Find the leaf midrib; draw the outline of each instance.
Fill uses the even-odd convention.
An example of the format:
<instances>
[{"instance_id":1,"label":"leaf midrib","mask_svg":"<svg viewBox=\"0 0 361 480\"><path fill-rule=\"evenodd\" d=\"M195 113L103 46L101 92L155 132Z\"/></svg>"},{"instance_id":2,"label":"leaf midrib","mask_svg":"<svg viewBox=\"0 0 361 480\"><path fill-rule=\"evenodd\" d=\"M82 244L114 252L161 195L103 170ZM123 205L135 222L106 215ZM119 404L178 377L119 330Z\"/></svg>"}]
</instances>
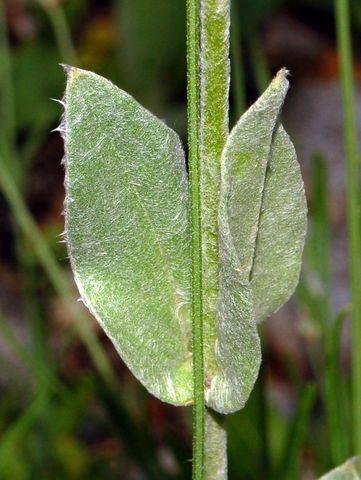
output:
<instances>
[{"instance_id":1,"label":"leaf midrib","mask_svg":"<svg viewBox=\"0 0 361 480\"><path fill-rule=\"evenodd\" d=\"M251 285L253 278L253 274L257 252L257 246L259 239L260 226L261 222L262 212L265 196L265 190L268 172L272 154L272 148L275 134L276 134L279 124L277 115L271 135L269 146L267 153L267 160L265 166L263 178L263 183L260 198L258 213L256 234L255 235L253 245L253 251L248 280Z\"/></svg>"}]
</instances>

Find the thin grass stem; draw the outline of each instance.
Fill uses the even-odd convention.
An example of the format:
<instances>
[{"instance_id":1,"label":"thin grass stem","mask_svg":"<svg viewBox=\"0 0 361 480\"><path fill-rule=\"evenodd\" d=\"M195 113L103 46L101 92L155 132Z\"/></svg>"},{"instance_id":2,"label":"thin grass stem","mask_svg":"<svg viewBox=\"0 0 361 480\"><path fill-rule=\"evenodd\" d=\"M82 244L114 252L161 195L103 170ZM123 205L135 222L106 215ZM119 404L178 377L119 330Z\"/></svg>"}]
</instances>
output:
<instances>
[{"instance_id":1,"label":"thin grass stem","mask_svg":"<svg viewBox=\"0 0 361 480\"><path fill-rule=\"evenodd\" d=\"M13 90L12 73L11 56L8 36L8 32L4 0L0 0L0 50L1 72L1 90L2 114L7 116L2 119L2 129L6 132L6 137L5 141L8 143L10 149L15 149L15 110Z\"/></svg>"},{"instance_id":2,"label":"thin grass stem","mask_svg":"<svg viewBox=\"0 0 361 480\"><path fill-rule=\"evenodd\" d=\"M21 415L2 436L0 447L0 478L8 478L9 462L14 459L13 449L18 441L22 439L32 427L37 418L43 414L46 403L46 398L43 392L40 392L37 396Z\"/></svg>"},{"instance_id":3,"label":"thin grass stem","mask_svg":"<svg viewBox=\"0 0 361 480\"><path fill-rule=\"evenodd\" d=\"M351 290L352 310L352 394L353 454L361 454L361 341L361 245L360 212L359 167L359 161L355 112L354 88L349 4L349 0L335 0L335 9L338 49L340 60L342 94L344 121L344 134L347 180L347 209L349 252L349 270Z\"/></svg>"},{"instance_id":4,"label":"thin grass stem","mask_svg":"<svg viewBox=\"0 0 361 480\"><path fill-rule=\"evenodd\" d=\"M331 333L328 337L328 342L326 346L327 351L326 362L327 366L325 376L326 409L328 418L328 425L330 440L330 447L333 464L334 467L344 462L349 455L348 447L347 422L345 416L345 406L342 397L342 375L340 371L340 343L342 327L346 318L350 313L349 308L344 308L339 314L334 322Z\"/></svg>"},{"instance_id":5,"label":"thin grass stem","mask_svg":"<svg viewBox=\"0 0 361 480\"><path fill-rule=\"evenodd\" d=\"M56 43L63 62L72 65L77 65L78 59L72 40L66 17L62 8L60 2L56 2L47 0L38 0L43 7L47 14L53 30Z\"/></svg>"},{"instance_id":6,"label":"thin grass stem","mask_svg":"<svg viewBox=\"0 0 361 480\"><path fill-rule=\"evenodd\" d=\"M285 443L285 447L281 457L281 463L273 478L276 480L280 479L291 480L298 477L296 470L300 455L301 448L308 432L308 427L310 416L316 397L316 389L314 385L309 385L303 390L294 419L290 426Z\"/></svg>"},{"instance_id":7,"label":"thin grass stem","mask_svg":"<svg viewBox=\"0 0 361 480\"><path fill-rule=\"evenodd\" d=\"M16 185L15 181L9 172L4 161L0 157L0 186L5 197L8 202L17 223L25 236L32 245L40 263L43 267L47 274L49 279L57 293L71 313L74 320L74 325L77 331L87 348L92 359L100 374L108 384L112 385L117 382L113 369L98 340L90 326L74 303L67 279L61 270L54 256L41 232L34 221L23 200Z\"/></svg>"},{"instance_id":8,"label":"thin grass stem","mask_svg":"<svg viewBox=\"0 0 361 480\"><path fill-rule=\"evenodd\" d=\"M256 83L257 90L259 95L266 89L271 80L271 76L270 75L266 57L263 50L263 46L258 32L256 28L251 30L249 37L250 41L249 46L250 54L250 58L255 79Z\"/></svg>"}]
</instances>

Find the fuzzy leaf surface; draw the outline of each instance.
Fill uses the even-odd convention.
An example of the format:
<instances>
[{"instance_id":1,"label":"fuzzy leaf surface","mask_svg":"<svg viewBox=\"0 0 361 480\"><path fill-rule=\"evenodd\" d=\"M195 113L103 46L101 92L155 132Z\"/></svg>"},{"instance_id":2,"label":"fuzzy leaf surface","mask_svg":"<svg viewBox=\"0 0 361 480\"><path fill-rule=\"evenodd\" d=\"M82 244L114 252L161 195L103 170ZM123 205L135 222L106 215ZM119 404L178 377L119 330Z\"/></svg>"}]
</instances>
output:
<instances>
[{"instance_id":1,"label":"fuzzy leaf surface","mask_svg":"<svg viewBox=\"0 0 361 480\"><path fill-rule=\"evenodd\" d=\"M99 322L132 372L150 392L162 400L175 404L185 404L192 401L190 293L190 239L188 215L188 189L183 150L177 135L130 96L105 79L91 72L70 68L68 72L64 126L66 158L66 198L65 209L68 249L75 278L83 301Z\"/></svg>"},{"instance_id":2,"label":"fuzzy leaf surface","mask_svg":"<svg viewBox=\"0 0 361 480\"><path fill-rule=\"evenodd\" d=\"M338 467L326 474L322 476L319 480L361 480L361 461L360 457L355 457L347 461L342 465Z\"/></svg>"},{"instance_id":3,"label":"fuzzy leaf surface","mask_svg":"<svg viewBox=\"0 0 361 480\"><path fill-rule=\"evenodd\" d=\"M251 283L256 321L260 322L280 307L292 294L298 282L306 230L306 216L307 210L303 182L294 147L279 121L279 114L288 89L288 83L285 70L281 70L261 97L242 117L231 133L225 148L223 158L222 199L225 215L229 223L230 241L234 245L239 263L238 267L242 281Z\"/></svg>"},{"instance_id":4,"label":"fuzzy leaf surface","mask_svg":"<svg viewBox=\"0 0 361 480\"><path fill-rule=\"evenodd\" d=\"M291 295L298 281L306 227L306 205L302 179L293 146L279 121L279 116L288 88L285 70L281 70L261 97L241 118L230 134L223 151L219 217L220 245L220 289L216 355L220 371L213 379L208 395L210 406L220 412L227 413L242 408L248 398L258 374L261 357L257 324L281 306Z\"/></svg>"}]
</instances>

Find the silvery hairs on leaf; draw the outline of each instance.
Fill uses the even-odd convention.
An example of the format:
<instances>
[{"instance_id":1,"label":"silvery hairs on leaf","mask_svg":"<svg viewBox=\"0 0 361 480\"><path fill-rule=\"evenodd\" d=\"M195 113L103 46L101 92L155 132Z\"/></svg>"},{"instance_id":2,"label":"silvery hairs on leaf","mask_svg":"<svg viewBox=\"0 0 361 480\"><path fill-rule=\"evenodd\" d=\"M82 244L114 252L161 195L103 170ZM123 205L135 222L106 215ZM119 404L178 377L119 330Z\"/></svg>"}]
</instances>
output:
<instances>
[{"instance_id":1,"label":"silvery hairs on leaf","mask_svg":"<svg viewBox=\"0 0 361 480\"><path fill-rule=\"evenodd\" d=\"M66 93L64 123L61 128L65 139L66 189L65 216L67 242L73 272L83 301L101 324L130 369L149 391L162 400L178 405L191 404L193 395L191 349L191 316L190 312L191 264L188 187L183 150L177 135L127 94L105 79L93 73L69 67ZM220 199L218 216L219 236L219 287L215 356L204 363L212 366L212 373L206 371L206 405L222 413L232 412L244 407L257 377L261 357L257 323L281 306L291 294L297 283L306 228L306 206L302 179L292 144L279 122L279 115L288 87L286 72L282 69L261 97L242 117L229 136L222 154Z\"/></svg>"},{"instance_id":2,"label":"silvery hairs on leaf","mask_svg":"<svg viewBox=\"0 0 361 480\"><path fill-rule=\"evenodd\" d=\"M261 355L257 330L257 324L285 303L294 290L299 278L306 228L306 202L302 178L293 146L279 121L279 116L288 88L287 73L284 69L279 72L263 95L258 100L241 118L230 134L223 151L221 166L222 171L219 213L220 248L220 284L219 315L217 333L217 358L221 371L213 379L207 397L209 406L222 413L228 413L242 408L248 398L258 374Z\"/></svg>"},{"instance_id":3,"label":"silvery hairs on leaf","mask_svg":"<svg viewBox=\"0 0 361 480\"><path fill-rule=\"evenodd\" d=\"M361 457L355 457L346 461L345 463L322 476L319 480L361 480Z\"/></svg>"},{"instance_id":4,"label":"silvery hairs on leaf","mask_svg":"<svg viewBox=\"0 0 361 480\"><path fill-rule=\"evenodd\" d=\"M66 179L65 228L69 254L76 282L83 301L102 326L128 367L150 392L162 400L179 406L192 401L191 332L190 305L190 245L188 188L183 149L177 134L145 109L133 98L107 80L91 72L68 67L64 122Z\"/></svg>"}]
</instances>

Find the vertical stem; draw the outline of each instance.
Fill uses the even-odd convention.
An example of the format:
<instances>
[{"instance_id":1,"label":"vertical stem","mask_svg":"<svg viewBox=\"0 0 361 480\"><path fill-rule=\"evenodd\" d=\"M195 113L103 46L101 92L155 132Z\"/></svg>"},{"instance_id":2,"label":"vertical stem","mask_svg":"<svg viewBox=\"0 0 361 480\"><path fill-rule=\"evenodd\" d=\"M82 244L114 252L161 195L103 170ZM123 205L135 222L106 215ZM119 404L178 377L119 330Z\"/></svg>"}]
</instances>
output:
<instances>
[{"instance_id":1,"label":"vertical stem","mask_svg":"<svg viewBox=\"0 0 361 480\"><path fill-rule=\"evenodd\" d=\"M333 465L340 465L345 459L353 454L348 451L350 443L346 426L347 422L345 414L345 402L343 396L344 379L340 367L340 344L341 332L345 318L350 314L346 308L339 313L333 324L332 328L328 336L326 346L326 359L327 365L325 377L325 390L326 400L325 398L328 430L330 441L330 454Z\"/></svg>"},{"instance_id":2,"label":"vertical stem","mask_svg":"<svg viewBox=\"0 0 361 480\"><path fill-rule=\"evenodd\" d=\"M205 435L206 439L205 462L205 467L204 474L206 480L218 480L227 479L227 433L225 425L225 417L209 409L206 409L205 416Z\"/></svg>"},{"instance_id":3,"label":"vertical stem","mask_svg":"<svg viewBox=\"0 0 361 480\"><path fill-rule=\"evenodd\" d=\"M200 159L201 181L201 202L203 277L204 335L205 381L207 386L218 372L218 365L215 356L215 346L217 335L217 310L219 283L219 254L218 221L219 195L221 179L221 156L228 134L229 57L230 0L201 0L200 5L201 32L200 43L200 69L201 73L200 86Z\"/></svg>"},{"instance_id":4,"label":"vertical stem","mask_svg":"<svg viewBox=\"0 0 361 480\"><path fill-rule=\"evenodd\" d=\"M72 41L70 32L64 12L59 2L57 2L46 0L38 0L43 7L47 14L53 30L57 46L63 61L72 65L77 64L77 57L74 46Z\"/></svg>"},{"instance_id":5,"label":"vertical stem","mask_svg":"<svg viewBox=\"0 0 361 480\"><path fill-rule=\"evenodd\" d=\"M189 162L190 206L192 241L192 340L193 362L194 395L193 418L193 480L202 480L204 469L204 444L205 432L204 417L205 413L204 400L204 374L203 351L203 321L202 288L202 249L200 175L199 140L199 106L200 94L199 90L200 82L199 53L200 30L199 13L199 0L187 0L187 46L188 90L188 128Z\"/></svg>"},{"instance_id":6,"label":"vertical stem","mask_svg":"<svg viewBox=\"0 0 361 480\"><path fill-rule=\"evenodd\" d=\"M208 386L217 370L214 345L216 340L218 285L218 212L220 181L220 165L221 155L228 133L229 45L230 0L187 0L188 79L189 164L192 244L192 309L193 343L194 407L194 437L193 480L210 479L224 480L226 473L226 434L208 411L206 417L207 432L205 436L205 385ZM216 457L222 466L216 478L211 466L204 466L204 459L211 464Z\"/></svg>"},{"instance_id":7,"label":"vertical stem","mask_svg":"<svg viewBox=\"0 0 361 480\"><path fill-rule=\"evenodd\" d=\"M347 174L347 210L349 241L349 270L353 311L352 330L352 390L353 432L353 454L361 454L361 327L361 242L360 219L359 166L356 123L355 117L351 38L350 33L349 4L348 0L335 0L336 27L340 59L344 122L344 134Z\"/></svg>"},{"instance_id":8,"label":"vertical stem","mask_svg":"<svg viewBox=\"0 0 361 480\"><path fill-rule=\"evenodd\" d=\"M6 18L5 4L4 0L0 0L0 51L1 73L0 81L1 101L1 120L3 132L0 135L0 146L3 152L2 159L7 162L17 181L20 179L20 167L16 153L16 127L12 69L11 55L8 37L8 30Z\"/></svg>"},{"instance_id":9,"label":"vertical stem","mask_svg":"<svg viewBox=\"0 0 361 480\"><path fill-rule=\"evenodd\" d=\"M270 477L270 451L268 424L268 417L269 413L268 410L266 386L266 375L267 355L267 351L265 351L263 355L263 362L260 368L258 381L255 388L257 396L258 425L261 444L260 453L260 465L262 477L266 478Z\"/></svg>"},{"instance_id":10,"label":"vertical stem","mask_svg":"<svg viewBox=\"0 0 361 480\"><path fill-rule=\"evenodd\" d=\"M5 9L4 0L0 0L0 33L1 37L0 44L0 58L2 63L1 76L2 101L4 112L6 112L6 123L4 119L3 128L7 131L9 143L14 147L15 141L13 135L15 131L15 117L13 99L13 90L11 68L11 56L9 48L8 32Z\"/></svg>"},{"instance_id":11,"label":"vertical stem","mask_svg":"<svg viewBox=\"0 0 361 480\"><path fill-rule=\"evenodd\" d=\"M249 35L250 41L249 46L253 71L256 83L257 89L259 95L266 89L271 80L268 67L267 62L265 55L263 51L262 44L259 37L259 33L255 27L253 30L252 28Z\"/></svg>"}]
</instances>

